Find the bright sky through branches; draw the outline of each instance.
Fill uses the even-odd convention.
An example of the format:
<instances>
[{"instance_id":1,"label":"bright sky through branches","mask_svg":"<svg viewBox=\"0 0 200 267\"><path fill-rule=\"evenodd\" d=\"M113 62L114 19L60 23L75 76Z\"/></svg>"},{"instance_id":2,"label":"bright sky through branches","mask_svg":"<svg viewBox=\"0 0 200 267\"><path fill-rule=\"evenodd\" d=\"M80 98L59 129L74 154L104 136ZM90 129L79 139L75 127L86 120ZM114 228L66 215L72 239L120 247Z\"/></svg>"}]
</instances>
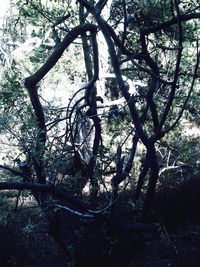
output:
<instances>
[{"instance_id":1,"label":"bright sky through branches","mask_svg":"<svg viewBox=\"0 0 200 267\"><path fill-rule=\"evenodd\" d=\"M0 7L0 25L1 27L3 23L3 19L5 15L7 10L8 10L10 0L3 0L2 2L1 0Z\"/></svg>"}]
</instances>

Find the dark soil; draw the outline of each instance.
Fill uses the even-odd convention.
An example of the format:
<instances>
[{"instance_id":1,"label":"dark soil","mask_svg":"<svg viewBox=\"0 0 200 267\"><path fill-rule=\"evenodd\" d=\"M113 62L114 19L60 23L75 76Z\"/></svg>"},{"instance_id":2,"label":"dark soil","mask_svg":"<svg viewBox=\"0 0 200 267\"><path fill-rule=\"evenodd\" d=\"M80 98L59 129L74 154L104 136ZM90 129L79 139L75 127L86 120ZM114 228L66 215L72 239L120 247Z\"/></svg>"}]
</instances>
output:
<instances>
[{"instance_id":1,"label":"dark soil","mask_svg":"<svg viewBox=\"0 0 200 267\"><path fill-rule=\"evenodd\" d=\"M0 196L3 200L0 204L1 213L0 218L0 266L41 267L45 266L52 267L84 267L88 266L117 267L200 267L200 214L199 210L200 204L200 183L197 178L183 185L179 189L163 188L155 197L153 212L149 219L149 222L159 225L159 229L157 233L149 234L132 234L114 231L102 222L94 225L92 222L85 224L81 221L72 220L67 216L62 216L55 222L57 234L59 232L59 240L54 240L50 234L52 230L49 225L44 215L38 207L30 208L25 204L26 209L19 211L13 211L14 205L11 200L16 199L15 196ZM132 209L126 203L130 196L126 196L118 205L117 211L119 219L133 223L137 218ZM71 255L81 255L79 260L75 263L75 256L69 256L65 248L72 252ZM78 254L74 254L73 250L78 251ZM36 204L31 202L31 205ZM58 241L62 239L61 243Z\"/></svg>"}]
</instances>

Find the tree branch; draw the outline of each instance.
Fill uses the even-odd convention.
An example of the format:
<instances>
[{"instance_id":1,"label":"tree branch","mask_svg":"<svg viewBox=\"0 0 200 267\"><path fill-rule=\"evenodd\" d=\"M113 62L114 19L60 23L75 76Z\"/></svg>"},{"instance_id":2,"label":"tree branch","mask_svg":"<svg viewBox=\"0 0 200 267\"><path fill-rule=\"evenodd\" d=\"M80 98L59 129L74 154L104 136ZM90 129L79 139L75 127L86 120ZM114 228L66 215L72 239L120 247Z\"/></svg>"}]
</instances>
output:
<instances>
[{"instance_id":1,"label":"tree branch","mask_svg":"<svg viewBox=\"0 0 200 267\"><path fill-rule=\"evenodd\" d=\"M9 167L8 166L0 165L0 169L1 168L10 172L14 175L21 176L19 177L24 177L23 173Z\"/></svg>"},{"instance_id":2,"label":"tree branch","mask_svg":"<svg viewBox=\"0 0 200 267\"><path fill-rule=\"evenodd\" d=\"M67 201L71 204L75 206L75 207L84 211L86 211L87 210L84 205L69 194L59 189L52 185L36 184L21 182L0 182L0 190L26 190L37 191L43 193L52 194L59 198L63 199Z\"/></svg>"},{"instance_id":3,"label":"tree branch","mask_svg":"<svg viewBox=\"0 0 200 267\"><path fill-rule=\"evenodd\" d=\"M0 190L34 190L39 191L45 193L50 193L69 202L70 206L71 204L82 211L80 212L71 208L59 205L58 206L58 207L63 209L67 212L69 212L80 217L84 214L85 215L86 214L90 215L90 218L93 218L93 216L98 220L106 222L111 225L117 228L125 231L134 232L157 232L159 227L154 225L149 225L140 223L130 224L125 224L106 215L102 214L96 214L95 212L89 211L88 210L83 204L74 197L71 196L63 191L56 188L55 186L38 184L23 183L19 183L13 182L15 183L5 182L0 182Z\"/></svg>"},{"instance_id":4,"label":"tree branch","mask_svg":"<svg viewBox=\"0 0 200 267\"><path fill-rule=\"evenodd\" d=\"M169 27L173 25L178 23L178 21L182 22L194 19L199 19L200 17L200 13L190 13L192 14L188 14L178 15L178 16L173 18L170 20L160 24L154 27L143 30L143 34L146 35L151 34L149 33L154 33L158 31L160 31Z\"/></svg>"},{"instance_id":5,"label":"tree branch","mask_svg":"<svg viewBox=\"0 0 200 267\"><path fill-rule=\"evenodd\" d=\"M51 70L61 57L65 50L78 36L79 35L85 32L89 31L93 34L96 34L97 30L96 26L92 24L83 24L85 25L80 25L71 30L61 42L56 46L54 51L48 59L39 70L29 77L25 79L25 84L27 88L36 84L43 79L46 74Z\"/></svg>"},{"instance_id":6,"label":"tree branch","mask_svg":"<svg viewBox=\"0 0 200 267\"><path fill-rule=\"evenodd\" d=\"M177 1L175 1L175 5L177 13L177 17L176 20L178 23L179 34L178 47L179 47L177 56L175 69L173 82L171 88L165 108L156 131L155 140L160 138L163 137L163 134L161 134L161 131L164 124L166 120L171 107L174 99L177 86L178 79L179 77L179 73L181 61L183 47L182 45L183 41L182 26L182 22L181 17L178 6Z\"/></svg>"}]
</instances>

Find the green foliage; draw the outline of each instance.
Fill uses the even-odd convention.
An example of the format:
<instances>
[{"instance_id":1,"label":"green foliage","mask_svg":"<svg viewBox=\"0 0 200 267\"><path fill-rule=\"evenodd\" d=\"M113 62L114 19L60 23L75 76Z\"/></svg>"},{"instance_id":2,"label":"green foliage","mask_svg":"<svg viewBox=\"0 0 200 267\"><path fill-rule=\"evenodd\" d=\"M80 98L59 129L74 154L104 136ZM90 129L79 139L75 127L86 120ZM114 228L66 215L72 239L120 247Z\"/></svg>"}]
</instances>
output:
<instances>
[{"instance_id":1,"label":"green foliage","mask_svg":"<svg viewBox=\"0 0 200 267\"><path fill-rule=\"evenodd\" d=\"M8 70L4 72L3 79L3 81L1 83L0 100L1 99L0 105L1 109L7 110L11 111L12 108L16 108L26 96L26 94L23 85L21 84L20 77L19 69L13 65L12 70Z\"/></svg>"},{"instance_id":2,"label":"green foliage","mask_svg":"<svg viewBox=\"0 0 200 267\"><path fill-rule=\"evenodd\" d=\"M28 222L22 229L22 232L26 235L28 236L29 235L33 232L36 226L31 220L29 217Z\"/></svg>"},{"instance_id":3,"label":"green foliage","mask_svg":"<svg viewBox=\"0 0 200 267\"><path fill-rule=\"evenodd\" d=\"M0 192L0 206L1 210L0 217L0 227L5 226L8 224L8 220L12 218L11 217L13 216L11 205L8 202L8 198L6 194L7 193L4 193Z\"/></svg>"}]
</instances>

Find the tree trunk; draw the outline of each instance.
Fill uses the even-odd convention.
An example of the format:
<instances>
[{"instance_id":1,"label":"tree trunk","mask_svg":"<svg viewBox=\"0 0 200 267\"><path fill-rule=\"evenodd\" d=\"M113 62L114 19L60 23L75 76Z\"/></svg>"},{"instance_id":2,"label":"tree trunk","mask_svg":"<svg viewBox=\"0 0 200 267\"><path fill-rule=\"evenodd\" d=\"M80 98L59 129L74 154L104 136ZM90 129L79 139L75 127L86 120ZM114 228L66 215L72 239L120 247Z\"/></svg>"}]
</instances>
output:
<instances>
[{"instance_id":1,"label":"tree trunk","mask_svg":"<svg viewBox=\"0 0 200 267\"><path fill-rule=\"evenodd\" d=\"M144 218L147 217L151 210L152 205L154 196L155 194L156 184L158 179L159 169L156 151L155 148L155 144L153 143L151 143L147 149L148 159L149 166L150 170L150 176L147 189L146 196L143 207L143 211L142 213Z\"/></svg>"}]
</instances>

